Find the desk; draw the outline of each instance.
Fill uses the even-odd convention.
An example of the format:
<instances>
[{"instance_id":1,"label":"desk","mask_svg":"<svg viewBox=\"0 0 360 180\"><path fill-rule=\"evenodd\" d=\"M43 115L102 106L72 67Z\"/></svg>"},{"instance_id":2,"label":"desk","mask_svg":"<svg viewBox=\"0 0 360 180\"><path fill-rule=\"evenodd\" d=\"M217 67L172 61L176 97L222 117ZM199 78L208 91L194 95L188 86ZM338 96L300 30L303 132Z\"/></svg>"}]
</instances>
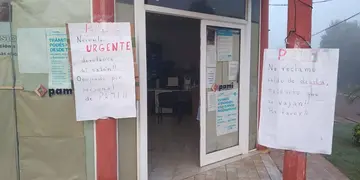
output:
<instances>
[{"instance_id":1,"label":"desk","mask_svg":"<svg viewBox=\"0 0 360 180\"><path fill-rule=\"evenodd\" d=\"M148 89L148 102L149 110L153 112L151 113L159 113L159 101L158 96L160 93L167 92L190 92L193 90L186 90L168 89ZM173 109L171 108L163 108L163 112L164 114L168 113L172 113L173 111Z\"/></svg>"}]
</instances>

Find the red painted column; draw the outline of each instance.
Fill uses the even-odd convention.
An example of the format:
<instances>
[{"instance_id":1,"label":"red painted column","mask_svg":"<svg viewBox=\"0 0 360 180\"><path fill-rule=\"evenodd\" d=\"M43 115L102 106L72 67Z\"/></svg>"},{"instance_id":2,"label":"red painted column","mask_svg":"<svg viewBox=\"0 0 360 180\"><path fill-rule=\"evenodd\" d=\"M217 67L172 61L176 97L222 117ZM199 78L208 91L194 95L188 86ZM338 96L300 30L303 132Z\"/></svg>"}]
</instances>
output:
<instances>
[{"instance_id":1,"label":"red painted column","mask_svg":"<svg viewBox=\"0 0 360 180\"><path fill-rule=\"evenodd\" d=\"M310 48L307 42L311 42L311 33L312 11L312 0L288 0L288 26L287 48ZM291 151L285 151L284 161L283 178L285 180L306 180L306 154L301 152Z\"/></svg>"},{"instance_id":2,"label":"red painted column","mask_svg":"<svg viewBox=\"0 0 360 180\"><path fill-rule=\"evenodd\" d=\"M261 98L262 80L263 66L264 50L268 48L268 41L269 35L268 37L269 31L269 0L261 0L261 4L260 31L260 51L259 70L259 85L258 92L259 96L258 103L258 127L259 129L260 119ZM261 151L265 151L268 149L267 148L259 144L257 144L257 150Z\"/></svg>"},{"instance_id":3,"label":"red painted column","mask_svg":"<svg viewBox=\"0 0 360 180\"><path fill-rule=\"evenodd\" d=\"M111 118L105 119L100 119L95 122L95 143L96 149L95 153L96 159L96 174L97 180L117 180L118 172L117 161L118 163L117 150L117 124L115 119ZM114 11L115 4L115 0L92 0L92 18L93 22L114 22L115 18L115 9Z\"/></svg>"}]
</instances>

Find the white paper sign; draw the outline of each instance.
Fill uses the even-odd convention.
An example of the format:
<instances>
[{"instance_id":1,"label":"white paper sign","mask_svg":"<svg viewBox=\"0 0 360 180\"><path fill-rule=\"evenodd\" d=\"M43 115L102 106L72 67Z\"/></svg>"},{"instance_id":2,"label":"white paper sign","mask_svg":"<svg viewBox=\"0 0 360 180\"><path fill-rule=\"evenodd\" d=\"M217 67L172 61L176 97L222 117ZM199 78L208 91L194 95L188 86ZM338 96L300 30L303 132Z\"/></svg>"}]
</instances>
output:
<instances>
[{"instance_id":1,"label":"white paper sign","mask_svg":"<svg viewBox=\"0 0 360 180\"><path fill-rule=\"evenodd\" d=\"M302 152L314 153L331 154L335 105L335 100L337 88L337 76L339 56L339 49L320 49L316 50L308 49L271 49L265 51L263 70L262 92L260 116L259 139L259 144L273 148L290 150L294 150Z\"/></svg>"},{"instance_id":2,"label":"white paper sign","mask_svg":"<svg viewBox=\"0 0 360 180\"><path fill-rule=\"evenodd\" d=\"M238 131L238 91L239 90L235 89L233 90L229 90L221 91L217 92L217 100L216 119L216 128L217 136L219 136L227 134Z\"/></svg>"},{"instance_id":3,"label":"white paper sign","mask_svg":"<svg viewBox=\"0 0 360 180\"><path fill-rule=\"evenodd\" d=\"M211 88L214 83L215 85L216 77L216 68L207 68L207 88Z\"/></svg>"},{"instance_id":4,"label":"white paper sign","mask_svg":"<svg viewBox=\"0 0 360 180\"><path fill-rule=\"evenodd\" d=\"M0 57L7 56L11 56L12 54L12 48L15 48L16 40L16 36L13 36L11 33L11 27L10 29L11 23L9 22L0 22ZM0 7L1 9L1 5ZM15 55L14 53L13 55Z\"/></svg>"},{"instance_id":5,"label":"white paper sign","mask_svg":"<svg viewBox=\"0 0 360 180\"><path fill-rule=\"evenodd\" d=\"M238 73L239 69L239 62L237 61L230 61L229 63L228 70L229 76L229 80L232 81L237 80Z\"/></svg>"},{"instance_id":6,"label":"white paper sign","mask_svg":"<svg viewBox=\"0 0 360 180\"><path fill-rule=\"evenodd\" d=\"M207 96L208 97L207 99L208 109L206 110L211 111L215 111L217 106L217 99L216 92L209 91Z\"/></svg>"},{"instance_id":7,"label":"white paper sign","mask_svg":"<svg viewBox=\"0 0 360 180\"><path fill-rule=\"evenodd\" d=\"M65 28L46 28L47 49L47 53L49 62L49 88L71 88L71 73L69 61L68 56L68 46L66 30Z\"/></svg>"},{"instance_id":8,"label":"white paper sign","mask_svg":"<svg viewBox=\"0 0 360 180\"><path fill-rule=\"evenodd\" d=\"M133 55L131 39L130 23L68 23L71 48L71 56L76 108L76 117L77 121L94 120L105 117L122 118L136 117L135 94L135 81L134 74Z\"/></svg>"},{"instance_id":9,"label":"white paper sign","mask_svg":"<svg viewBox=\"0 0 360 180\"><path fill-rule=\"evenodd\" d=\"M218 61L232 61L233 59L233 37L232 30L222 29L216 31L217 37L216 46L217 44L217 51Z\"/></svg>"},{"instance_id":10,"label":"white paper sign","mask_svg":"<svg viewBox=\"0 0 360 180\"><path fill-rule=\"evenodd\" d=\"M18 64L20 73L49 73L49 63L47 53L48 55L47 48L47 44L45 28L19 28L17 32L18 56Z\"/></svg>"},{"instance_id":11,"label":"white paper sign","mask_svg":"<svg viewBox=\"0 0 360 180\"><path fill-rule=\"evenodd\" d=\"M207 61L207 67L216 67L216 61L217 63L216 58L217 58L216 53L216 49L215 45L207 45L207 53L206 51L207 55L206 53Z\"/></svg>"}]
</instances>

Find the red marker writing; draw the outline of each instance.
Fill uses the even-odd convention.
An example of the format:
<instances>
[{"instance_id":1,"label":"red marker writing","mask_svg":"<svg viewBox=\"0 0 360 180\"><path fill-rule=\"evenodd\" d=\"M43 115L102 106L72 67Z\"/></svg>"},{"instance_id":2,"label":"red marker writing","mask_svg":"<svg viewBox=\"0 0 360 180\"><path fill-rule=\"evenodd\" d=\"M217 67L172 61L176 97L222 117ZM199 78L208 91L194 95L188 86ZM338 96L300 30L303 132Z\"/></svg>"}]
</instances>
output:
<instances>
[{"instance_id":1,"label":"red marker writing","mask_svg":"<svg viewBox=\"0 0 360 180\"><path fill-rule=\"evenodd\" d=\"M282 59L280 58L286 55L287 51L284 49L279 49L279 51L278 60Z\"/></svg>"}]
</instances>

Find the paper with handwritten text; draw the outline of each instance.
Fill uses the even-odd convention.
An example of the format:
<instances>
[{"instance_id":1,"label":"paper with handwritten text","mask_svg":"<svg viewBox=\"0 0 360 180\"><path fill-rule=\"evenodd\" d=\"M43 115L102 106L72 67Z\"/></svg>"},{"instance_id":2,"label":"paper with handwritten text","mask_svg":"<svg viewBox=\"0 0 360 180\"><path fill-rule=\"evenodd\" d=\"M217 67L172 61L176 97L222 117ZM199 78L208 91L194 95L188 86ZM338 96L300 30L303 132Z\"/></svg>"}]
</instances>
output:
<instances>
[{"instance_id":1,"label":"paper with handwritten text","mask_svg":"<svg viewBox=\"0 0 360 180\"><path fill-rule=\"evenodd\" d=\"M118 118L125 118L136 117L135 90L135 84L133 58L133 53L131 39L130 23L70 23L68 26L70 40L72 67L72 74L75 94L76 114L77 121L94 120L107 117Z\"/></svg>"},{"instance_id":2,"label":"paper with handwritten text","mask_svg":"<svg viewBox=\"0 0 360 180\"><path fill-rule=\"evenodd\" d=\"M337 76L339 56L339 49L266 49L264 59L260 116L259 139L259 144L273 148L290 150L294 150L302 152L327 154L331 155L335 105L335 100L337 88Z\"/></svg>"}]
</instances>

